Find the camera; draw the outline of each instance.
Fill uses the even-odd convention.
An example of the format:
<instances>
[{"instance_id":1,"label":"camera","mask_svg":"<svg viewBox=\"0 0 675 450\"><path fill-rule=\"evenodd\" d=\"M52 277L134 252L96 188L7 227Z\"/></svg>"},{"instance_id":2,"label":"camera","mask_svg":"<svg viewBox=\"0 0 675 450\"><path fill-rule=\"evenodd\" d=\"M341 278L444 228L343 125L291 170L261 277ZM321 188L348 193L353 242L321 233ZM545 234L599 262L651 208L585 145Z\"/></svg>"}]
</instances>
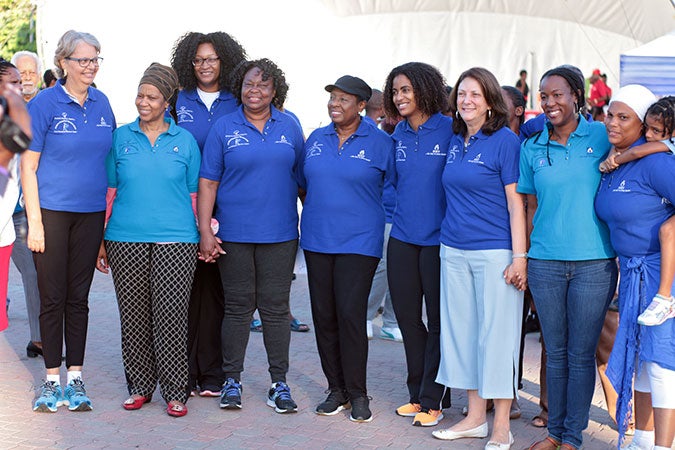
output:
<instances>
[{"instance_id":1,"label":"camera","mask_svg":"<svg viewBox=\"0 0 675 450\"><path fill-rule=\"evenodd\" d=\"M6 100L3 96L0 96L0 105L4 113L0 122L0 141L6 149L14 153L20 153L26 150L30 144L31 140L11 118L9 115L9 107Z\"/></svg>"}]
</instances>

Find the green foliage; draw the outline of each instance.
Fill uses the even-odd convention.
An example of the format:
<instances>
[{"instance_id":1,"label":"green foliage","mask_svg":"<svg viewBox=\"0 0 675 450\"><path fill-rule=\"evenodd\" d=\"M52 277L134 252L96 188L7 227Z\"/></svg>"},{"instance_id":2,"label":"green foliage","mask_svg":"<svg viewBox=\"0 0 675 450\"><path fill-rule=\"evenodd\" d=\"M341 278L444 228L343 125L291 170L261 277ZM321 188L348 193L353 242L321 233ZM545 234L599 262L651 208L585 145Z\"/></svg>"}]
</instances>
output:
<instances>
[{"instance_id":1,"label":"green foliage","mask_svg":"<svg viewBox=\"0 0 675 450\"><path fill-rule=\"evenodd\" d=\"M36 51L35 22L35 9L30 0L0 0L0 56L9 60L14 53L20 50L25 50Z\"/></svg>"}]
</instances>

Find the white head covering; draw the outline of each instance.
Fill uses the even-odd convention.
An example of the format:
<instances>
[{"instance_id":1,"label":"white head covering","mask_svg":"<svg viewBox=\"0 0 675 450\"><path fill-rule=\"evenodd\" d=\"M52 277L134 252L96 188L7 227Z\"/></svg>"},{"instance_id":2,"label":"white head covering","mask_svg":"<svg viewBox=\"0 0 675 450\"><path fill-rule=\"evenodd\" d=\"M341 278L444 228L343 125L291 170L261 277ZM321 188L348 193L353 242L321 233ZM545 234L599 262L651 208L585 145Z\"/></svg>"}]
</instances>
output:
<instances>
[{"instance_id":1,"label":"white head covering","mask_svg":"<svg viewBox=\"0 0 675 450\"><path fill-rule=\"evenodd\" d=\"M638 117L640 121L644 121L645 116L648 109L651 105L657 101L656 96L647 88L641 85L633 84L621 87L611 98L610 104L616 101L624 103L634 111Z\"/></svg>"}]
</instances>

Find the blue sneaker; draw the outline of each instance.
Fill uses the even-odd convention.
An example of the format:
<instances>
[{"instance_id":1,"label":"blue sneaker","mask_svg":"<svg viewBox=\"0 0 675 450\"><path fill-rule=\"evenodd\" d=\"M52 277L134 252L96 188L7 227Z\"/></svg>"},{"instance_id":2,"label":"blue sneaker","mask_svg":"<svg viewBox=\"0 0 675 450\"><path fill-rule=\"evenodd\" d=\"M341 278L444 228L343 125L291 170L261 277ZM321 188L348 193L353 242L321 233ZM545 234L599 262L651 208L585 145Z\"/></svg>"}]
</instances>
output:
<instances>
[{"instance_id":1,"label":"blue sneaker","mask_svg":"<svg viewBox=\"0 0 675 450\"><path fill-rule=\"evenodd\" d=\"M228 378L223 386L221 393L220 408L225 409L242 409L241 401L241 397L242 387L241 383L236 380L232 378Z\"/></svg>"},{"instance_id":2,"label":"blue sneaker","mask_svg":"<svg viewBox=\"0 0 675 450\"><path fill-rule=\"evenodd\" d=\"M286 413L292 413L297 412L297 405L293 400L288 385L283 382L278 382L273 384L268 394L267 405L274 408L276 412L281 414Z\"/></svg>"},{"instance_id":3,"label":"blue sneaker","mask_svg":"<svg viewBox=\"0 0 675 450\"><path fill-rule=\"evenodd\" d=\"M57 408L65 404L64 402L63 393L61 386L52 381L46 381L39 387L39 395L34 404L33 411L42 412L57 412Z\"/></svg>"},{"instance_id":4,"label":"blue sneaker","mask_svg":"<svg viewBox=\"0 0 675 450\"><path fill-rule=\"evenodd\" d=\"M92 410L91 400L87 396L83 381L79 377L67 384L64 394L64 400L63 404L68 405L68 409L71 411L88 411Z\"/></svg>"}]
</instances>

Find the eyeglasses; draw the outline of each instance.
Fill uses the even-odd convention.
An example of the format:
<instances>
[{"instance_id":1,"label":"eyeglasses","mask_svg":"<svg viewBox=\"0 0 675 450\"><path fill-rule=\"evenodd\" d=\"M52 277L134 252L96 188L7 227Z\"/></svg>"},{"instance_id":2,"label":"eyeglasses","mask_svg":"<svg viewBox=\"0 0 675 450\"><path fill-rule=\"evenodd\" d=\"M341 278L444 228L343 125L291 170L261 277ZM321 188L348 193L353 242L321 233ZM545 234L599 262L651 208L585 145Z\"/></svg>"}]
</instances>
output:
<instances>
[{"instance_id":1,"label":"eyeglasses","mask_svg":"<svg viewBox=\"0 0 675 450\"><path fill-rule=\"evenodd\" d=\"M208 58L195 58L191 61L193 66L197 67L198 66L208 65L209 66L215 66L219 59L218 57L210 57Z\"/></svg>"},{"instance_id":2,"label":"eyeglasses","mask_svg":"<svg viewBox=\"0 0 675 450\"><path fill-rule=\"evenodd\" d=\"M63 59L65 59L70 61L74 61L78 63L80 67L85 68L92 64L95 66L99 66L103 59L102 57L86 58L79 58L67 57Z\"/></svg>"}]
</instances>

